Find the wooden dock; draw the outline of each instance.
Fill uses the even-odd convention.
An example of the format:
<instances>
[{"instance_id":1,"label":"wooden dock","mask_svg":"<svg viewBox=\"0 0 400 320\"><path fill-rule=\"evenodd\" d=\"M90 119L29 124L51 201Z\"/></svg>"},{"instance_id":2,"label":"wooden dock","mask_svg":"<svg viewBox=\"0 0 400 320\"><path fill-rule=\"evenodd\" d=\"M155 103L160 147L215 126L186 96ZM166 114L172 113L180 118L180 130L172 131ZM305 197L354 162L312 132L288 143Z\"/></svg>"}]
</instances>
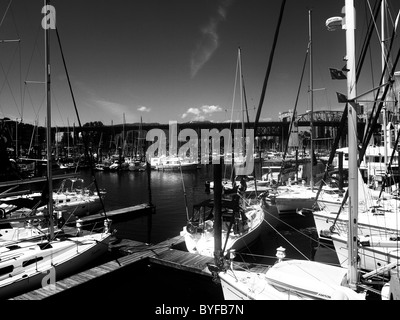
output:
<instances>
[{"instance_id":1,"label":"wooden dock","mask_svg":"<svg viewBox=\"0 0 400 320\"><path fill-rule=\"evenodd\" d=\"M155 206L145 203L137 205L108 211L104 214L103 212L86 216L80 218L83 226L87 225L91 225L99 222L103 222L105 218L111 219L113 221L123 221L130 220L150 215L155 214ZM70 224L75 224L76 222L74 221Z\"/></svg>"},{"instance_id":2,"label":"wooden dock","mask_svg":"<svg viewBox=\"0 0 400 320\"><path fill-rule=\"evenodd\" d=\"M127 239L112 238L109 247L110 252L117 257L107 262L58 281L56 283L55 289L41 288L12 298L9 300L41 300L52 297L65 291L74 288L99 280L105 275L109 275L122 269L129 270L127 267L137 265L141 261L147 259L151 263L204 276L213 276L206 265L209 263L214 263L214 258L190 253L179 247L184 247L184 238L181 236L177 236L154 245ZM154 212L154 207L144 204L136 206L108 212L107 217L114 221L116 217L124 219L124 215L130 216L128 220L132 218L132 213L136 215L146 215L150 213L150 217ZM89 216L82 219L86 223L94 223L105 219L104 215L100 214L93 217ZM245 263L234 262L240 268L244 267L248 268Z\"/></svg>"},{"instance_id":3,"label":"wooden dock","mask_svg":"<svg viewBox=\"0 0 400 320\"><path fill-rule=\"evenodd\" d=\"M12 298L9 300L42 300L58 294L64 291L86 283L92 280L96 279L147 258L153 263L188 271L199 274L212 276L205 265L209 262L213 262L214 258L206 257L180 250L173 249L173 247L183 242L182 236L178 236L154 245L150 245L140 242L125 239L116 241L110 244L110 249L120 251L123 256L113 260L63 279L57 282L54 290L49 290L46 288L41 288Z\"/></svg>"}]
</instances>

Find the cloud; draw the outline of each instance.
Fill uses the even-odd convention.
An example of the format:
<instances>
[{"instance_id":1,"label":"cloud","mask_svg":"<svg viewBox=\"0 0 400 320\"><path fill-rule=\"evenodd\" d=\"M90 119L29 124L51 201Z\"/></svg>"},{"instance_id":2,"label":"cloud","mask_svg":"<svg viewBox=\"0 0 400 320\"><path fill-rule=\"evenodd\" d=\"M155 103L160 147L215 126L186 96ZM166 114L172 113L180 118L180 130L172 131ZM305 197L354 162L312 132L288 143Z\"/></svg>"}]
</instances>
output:
<instances>
[{"instance_id":1,"label":"cloud","mask_svg":"<svg viewBox=\"0 0 400 320\"><path fill-rule=\"evenodd\" d=\"M182 115L182 119L184 119L190 116L191 116L191 120L202 121L203 121L208 117L210 117L213 113L222 112L223 110L220 106L210 105L205 105L199 108L190 108Z\"/></svg>"},{"instance_id":2,"label":"cloud","mask_svg":"<svg viewBox=\"0 0 400 320\"><path fill-rule=\"evenodd\" d=\"M191 77L193 78L197 73L209 60L218 47L219 45L219 36L217 32L219 24L226 19L227 15L227 11L231 4L232 4L233 0L223 0L219 1L217 10L214 16L210 16L208 23L200 30L201 34L201 38L198 42L196 48L192 53L191 60Z\"/></svg>"},{"instance_id":3,"label":"cloud","mask_svg":"<svg viewBox=\"0 0 400 320\"><path fill-rule=\"evenodd\" d=\"M140 106L137 110L141 112L150 112L151 110L152 109L145 107L147 106Z\"/></svg>"},{"instance_id":4,"label":"cloud","mask_svg":"<svg viewBox=\"0 0 400 320\"><path fill-rule=\"evenodd\" d=\"M182 115L182 119L184 119L191 114L195 116L196 117L200 117L200 113L201 113L200 109L196 108L190 108Z\"/></svg>"},{"instance_id":5,"label":"cloud","mask_svg":"<svg viewBox=\"0 0 400 320\"><path fill-rule=\"evenodd\" d=\"M206 105L201 107L202 111L207 114L218 112L222 112L224 110L221 107L213 105L209 106L211 105Z\"/></svg>"}]
</instances>

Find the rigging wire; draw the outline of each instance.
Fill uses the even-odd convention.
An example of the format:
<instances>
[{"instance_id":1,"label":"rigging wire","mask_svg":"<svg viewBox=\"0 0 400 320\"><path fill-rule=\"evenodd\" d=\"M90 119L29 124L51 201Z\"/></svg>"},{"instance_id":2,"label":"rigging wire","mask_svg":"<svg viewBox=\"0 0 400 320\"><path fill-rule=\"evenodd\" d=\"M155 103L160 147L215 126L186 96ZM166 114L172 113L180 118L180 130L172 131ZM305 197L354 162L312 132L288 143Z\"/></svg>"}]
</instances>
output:
<instances>
[{"instance_id":1,"label":"rigging wire","mask_svg":"<svg viewBox=\"0 0 400 320\"><path fill-rule=\"evenodd\" d=\"M304 62L299 85L295 103L294 109L288 131L288 135L289 137L292 130L293 125L295 121L296 114L299 97L306 66L308 58L309 55L311 42L309 42L307 48ZM281 165L280 172L278 176L278 180L277 185L281 182L283 169L284 169L284 164L289 144L289 139L287 143L286 143Z\"/></svg>"},{"instance_id":2,"label":"rigging wire","mask_svg":"<svg viewBox=\"0 0 400 320\"><path fill-rule=\"evenodd\" d=\"M0 95L3 90L6 84L10 91L11 96L14 102L20 116L21 117L22 117L21 110L19 110L18 104L14 95L12 87L8 78L9 73L13 64L14 58L15 60L16 54L17 52L20 47L18 47L20 46L16 47L13 53L11 63L10 63L8 68L7 71L5 71L2 63L0 61L0 67L5 77L3 84L1 87L0 91Z\"/></svg>"},{"instance_id":3,"label":"rigging wire","mask_svg":"<svg viewBox=\"0 0 400 320\"><path fill-rule=\"evenodd\" d=\"M239 61L240 57L238 54L237 59L235 74L234 87L232 100L231 111L231 117L229 127L230 132L232 132L233 118L235 102L236 95L237 81L239 70ZM231 174L230 179L233 184L234 180L234 167L232 166ZM230 134L229 137L227 145L230 146L232 145L231 136ZM224 177L226 177L227 167L228 166L224 166ZM227 149L226 151L224 147L224 156L226 155ZM219 149L218 152L218 156L220 152L220 150ZM234 160L232 157L232 164ZM228 150L229 152L229 148L228 146Z\"/></svg>"},{"instance_id":4,"label":"rigging wire","mask_svg":"<svg viewBox=\"0 0 400 320\"><path fill-rule=\"evenodd\" d=\"M90 166L91 173L96 189L98 196L99 194L99 199L102 206L103 212L106 219L107 219L107 215L104 204L98 185L95 175L94 171L94 167L92 162L93 158L91 150L88 146L88 144L87 140L88 136L87 134L83 134L84 143L85 147L85 156L89 163L89 168ZM58 28L56 28L56 33L59 46L64 67L66 74L67 79L73 102L79 126L82 130L82 125L80 119L76 103L75 97L73 92L71 83L65 59L63 52L59 33Z\"/></svg>"},{"instance_id":5,"label":"rigging wire","mask_svg":"<svg viewBox=\"0 0 400 320\"><path fill-rule=\"evenodd\" d=\"M2 25L6 16L8 11L10 8L12 1L13 0L10 0L5 11L3 16L0 22L0 29Z\"/></svg>"},{"instance_id":6,"label":"rigging wire","mask_svg":"<svg viewBox=\"0 0 400 320\"><path fill-rule=\"evenodd\" d=\"M185 204L186 216L188 222L190 220L189 215L188 207L187 198L186 190L184 181L183 176L181 161L179 161L179 165L181 178L182 186L184 194L184 198Z\"/></svg>"},{"instance_id":7,"label":"rigging wire","mask_svg":"<svg viewBox=\"0 0 400 320\"><path fill-rule=\"evenodd\" d=\"M361 73L361 70L365 60L365 57L368 51L370 42L374 28L374 21L376 21L379 14L381 5L381 1L377 1L375 4L375 12L373 15L371 12L371 19L367 29L367 34L365 38L356 69L356 83L357 83ZM336 137L330 156L328 163L327 163L324 175L324 181L327 177L329 165L332 163L335 153L337 147L340 140L340 135L336 135ZM343 132L347 121L347 117L348 103L346 103L342 117L340 125L340 130L337 132ZM343 207L347 200L348 196L348 190L346 190L340 207L338 211L336 219L338 218ZM322 184L321 184L318 191L316 198L317 200L322 188ZM366 127L364 138L367 134L368 130ZM362 154L358 157L361 159L365 156ZM366 141L370 141L370 137ZM370 116L372 117L373 112ZM369 124L371 121L369 119ZM335 225L335 221L333 225Z\"/></svg>"},{"instance_id":8,"label":"rigging wire","mask_svg":"<svg viewBox=\"0 0 400 320\"><path fill-rule=\"evenodd\" d=\"M318 240L315 239L315 238L308 235L297 229L291 225L280 219L273 214L267 210L264 209L264 212L268 214L269 216L273 218L280 223L281 223L290 228L294 231L298 233L307 238L313 242L317 243L318 245L328 249L334 253L336 253L336 251L328 246L324 244L323 244ZM265 219L264 220L265 222L273 228L271 224ZM284 237L282 234L281 236L284 238ZM275 227L274 230L276 231ZM288 241L287 239L284 240ZM299 250L297 249L296 249L297 251Z\"/></svg>"},{"instance_id":9,"label":"rigging wire","mask_svg":"<svg viewBox=\"0 0 400 320\"><path fill-rule=\"evenodd\" d=\"M263 85L262 92L259 103L255 120L254 126L254 130L255 134L257 133L257 129L259 120L260 119L261 111L264 101L267 86L272 66L273 59L276 47L281 24L283 17L284 10L286 2L286 0L282 0L281 7L276 29L272 48L269 59L269 62L266 74Z\"/></svg>"}]
</instances>

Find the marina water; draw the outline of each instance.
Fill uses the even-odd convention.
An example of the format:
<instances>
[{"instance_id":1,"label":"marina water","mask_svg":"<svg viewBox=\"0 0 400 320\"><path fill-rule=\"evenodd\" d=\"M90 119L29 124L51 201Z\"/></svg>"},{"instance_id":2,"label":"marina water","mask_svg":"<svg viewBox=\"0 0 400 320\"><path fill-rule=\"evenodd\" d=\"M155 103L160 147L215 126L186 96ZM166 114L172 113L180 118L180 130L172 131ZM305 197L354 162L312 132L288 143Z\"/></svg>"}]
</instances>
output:
<instances>
[{"instance_id":1,"label":"marina water","mask_svg":"<svg viewBox=\"0 0 400 320\"><path fill-rule=\"evenodd\" d=\"M156 213L152 216L151 237L150 241L154 244L179 235L187 220L187 209L190 215L193 205L207 199L213 198L212 190L206 193L205 182L213 180L213 166L205 165L198 170L185 172L152 170L150 176L145 172L122 171L118 172L96 172L95 177L99 187L107 192L104 202L106 210L110 210L122 208L149 202L150 197L156 208ZM176 300L210 299L223 300L222 290L219 285L214 283L211 278L192 274L184 271L148 264L144 261L125 271L114 272L112 277L105 277L101 285L108 289L100 292L90 286L83 286L78 290L68 290L66 294L56 295L60 298L72 294L76 297L80 295L86 295L103 297L108 294L109 298L128 299L132 298L141 299ZM330 263L338 263L335 252L329 247L321 246L317 247L315 240L317 236L315 226L312 218L296 214L283 220L279 218L276 208L272 205L266 205L265 210L265 219L261 235L257 241L238 254L235 260L253 263L263 263L272 264L276 259L276 249L281 246L286 248L286 254L288 258L304 259L312 259L315 255L315 260ZM148 242L148 223L147 216L125 222L113 224L112 228L117 230L116 235L119 238ZM81 176L87 185L92 179L90 171L82 171ZM229 178L231 172L229 167L225 166L223 176ZM140 294L136 289L140 286ZM185 250L184 245L180 249Z\"/></svg>"}]
</instances>

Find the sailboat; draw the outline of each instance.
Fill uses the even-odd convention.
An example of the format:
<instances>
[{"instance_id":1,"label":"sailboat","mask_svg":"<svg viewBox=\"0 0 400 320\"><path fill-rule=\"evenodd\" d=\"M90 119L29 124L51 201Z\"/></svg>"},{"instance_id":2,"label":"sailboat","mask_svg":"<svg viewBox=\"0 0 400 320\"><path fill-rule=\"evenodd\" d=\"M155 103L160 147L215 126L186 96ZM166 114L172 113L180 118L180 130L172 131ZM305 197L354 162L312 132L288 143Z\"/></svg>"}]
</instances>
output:
<instances>
[{"instance_id":1,"label":"sailboat","mask_svg":"<svg viewBox=\"0 0 400 320\"><path fill-rule=\"evenodd\" d=\"M358 253L359 267L367 272L373 272L377 269L385 270L384 275L389 278L391 275L390 269L395 266L399 258L399 223L398 218L399 206L398 199L388 196L383 198L385 182L384 182L378 199L365 197L365 206L360 206L359 215L358 227L357 231L359 244ZM347 262L348 250L350 250L347 244L349 215L348 206L338 212L330 212L326 210L317 211L313 212L314 219L320 238L331 240L333 243L340 263L344 266ZM365 184L362 182L358 189L360 195L361 189L363 194L368 194L369 190L365 190ZM384 96L389 88L389 84L384 84L385 90ZM386 10L385 2L383 1L381 11ZM392 165L388 165L387 171L390 171ZM381 113L376 112L377 116ZM393 152L392 155L397 153Z\"/></svg>"},{"instance_id":2,"label":"sailboat","mask_svg":"<svg viewBox=\"0 0 400 320\"><path fill-rule=\"evenodd\" d=\"M234 250L238 252L246 248L257 240L261 232L262 225L264 218L264 212L261 203L257 203L253 204L241 196L237 194L233 196L222 200L222 240L224 244L224 248L223 252L227 254L229 250ZM189 252L211 257L214 257L215 229L215 203L211 200L206 200L193 206L193 212L186 225L181 232L180 235L184 237L186 247Z\"/></svg>"},{"instance_id":3,"label":"sailboat","mask_svg":"<svg viewBox=\"0 0 400 320\"><path fill-rule=\"evenodd\" d=\"M307 186L304 180L300 183L292 184L290 178L287 182L287 186L279 186L276 193L275 200L276 207L280 216L295 214L298 210L305 208L311 209L315 203L316 195L314 188L314 178L313 167L317 164L313 156L314 154L313 144L314 136L313 120L314 116L313 97L313 66L312 45L313 47L312 38L312 28L311 13L309 16L309 39L307 55L309 55L310 65L310 88L309 88L311 108L310 115L310 127L311 131L310 150L311 161L310 162L310 182ZM296 111L294 111L292 119L292 125L295 120ZM282 169L285 162L283 158ZM286 157L286 153L285 151L284 157Z\"/></svg>"},{"instance_id":4,"label":"sailboat","mask_svg":"<svg viewBox=\"0 0 400 320\"><path fill-rule=\"evenodd\" d=\"M143 137L142 120L142 116L139 127L138 136L136 143L136 150L132 152L132 157L129 162L129 167L127 168L131 171L135 171L135 172L139 171L141 172L146 170L147 166L147 164L145 160L144 162L143 155L143 150L142 150L144 146L142 141L146 138Z\"/></svg>"},{"instance_id":5,"label":"sailboat","mask_svg":"<svg viewBox=\"0 0 400 320\"><path fill-rule=\"evenodd\" d=\"M285 248L277 248L277 262L263 272L235 268L234 263L222 263L216 258L216 266L209 266L210 271L217 275L220 280L225 299L272 300L292 299L297 300L366 300L370 289L369 282L371 276L379 274L379 269L373 274L364 275L361 282L359 275L357 256L358 249L357 236L358 211L357 176L357 137L354 132L357 122L354 106L355 90L355 82L354 35L355 31L354 14L354 0L345 0L347 67L350 71L347 84L349 101L348 116L349 139L349 186L350 211L349 230L347 244L350 248L348 252L347 267L329 265L313 261L301 260L285 260Z\"/></svg>"},{"instance_id":6,"label":"sailboat","mask_svg":"<svg viewBox=\"0 0 400 320\"><path fill-rule=\"evenodd\" d=\"M109 239L111 235L110 228L110 220L106 219L101 231L84 235L82 229L77 228L77 235L71 236L66 235L58 236L54 233L52 172L51 135L51 102L50 51L49 46L50 28L55 28L55 9L48 4L48 0L45 0L42 11L45 15L42 25L45 31L45 60L46 80L47 130L47 164L48 203L49 235L47 239L36 241L20 241L0 247L0 299L6 299L37 288L41 286L50 290L56 286L56 281L83 268L87 264L107 252Z\"/></svg>"},{"instance_id":7,"label":"sailboat","mask_svg":"<svg viewBox=\"0 0 400 320\"><path fill-rule=\"evenodd\" d=\"M186 247L189 252L211 257L214 257L214 246L216 234L216 225L219 221L215 214L217 210L222 211L222 226L221 237L224 244L223 254L227 254L229 250L241 251L257 240L261 232L262 224L264 220L264 210L260 199L251 199L251 192L255 191L257 181L248 182L248 176L241 175L237 177L240 181L232 180L217 179L208 185L215 191L220 189L224 189L224 197L220 208L216 205L215 201L207 200L193 206L193 210L192 215L187 217L187 223L184 227L181 233L185 240ZM242 106L242 133L240 146L243 147L240 151L235 149L235 156L232 162L233 171L250 158L244 153L249 151L250 148L245 148L243 110ZM239 46L238 53L237 66L240 72L240 80L242 80L241 67L241 50ZM239 88L244 88L241 84Z\"/></svg>"}]
</instances>

